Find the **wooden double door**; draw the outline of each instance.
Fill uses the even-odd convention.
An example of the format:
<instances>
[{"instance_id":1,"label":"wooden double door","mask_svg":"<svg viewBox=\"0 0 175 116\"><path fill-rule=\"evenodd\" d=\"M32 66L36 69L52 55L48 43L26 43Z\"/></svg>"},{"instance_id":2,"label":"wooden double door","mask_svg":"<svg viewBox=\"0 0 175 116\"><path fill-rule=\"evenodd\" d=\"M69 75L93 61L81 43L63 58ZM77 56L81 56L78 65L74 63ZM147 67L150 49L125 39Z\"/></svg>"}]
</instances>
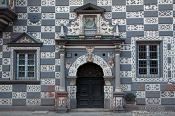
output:
<instances>
[{"instance_id":1,"label":"wooden double door","mask_svg":"<svg viewBox=\"0 0 175 116\"><path fill-rule=\"evenodd\" d=\"M101 77L79 77L77 81L77 107L80 108L104 108L104 79Z\"/></svg>"},{"instance_id":2,"label":"wooden double door","mask_svg":"<svg viewBox=\"0 0 175 116\"><path fill-rule=\"evenodd\" d=\"M104 108L104 84L103 71L101 67L98 65L90 62L83 65L78 68L77 77L78 75L77 82L77 107L80 108Z\"/></svg>"}]
</instances>

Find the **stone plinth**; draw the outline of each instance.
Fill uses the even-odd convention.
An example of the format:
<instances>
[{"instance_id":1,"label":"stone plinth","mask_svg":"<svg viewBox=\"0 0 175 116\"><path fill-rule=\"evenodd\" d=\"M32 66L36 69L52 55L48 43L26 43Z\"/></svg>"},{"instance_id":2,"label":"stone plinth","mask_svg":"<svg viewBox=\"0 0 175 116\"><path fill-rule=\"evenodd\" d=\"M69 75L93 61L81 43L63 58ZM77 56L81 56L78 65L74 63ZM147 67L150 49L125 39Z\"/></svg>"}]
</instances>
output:
<instances>
[{"instance_id":1,"label":"stone plinth","mask_svg":"<svg viewBox=\"0 0 175 116\"><path fill-rule=\"evenodd\" d=\"M55 102L55 107L57 112L67 112L68 110L68 93L66 92L58 92L56 93Z\"/></svg>"},{"instance_id":2,"label":"stone plinth","mask_svg":"<svg viewBox=\"0 0 175 116\"><path fill-rule=\"evenodd\" d=\"M122 92L115 92L113 95L113 111L123 111L124 110L123 105L124 107L124 93Z\"/></svg>"}]
</instances>

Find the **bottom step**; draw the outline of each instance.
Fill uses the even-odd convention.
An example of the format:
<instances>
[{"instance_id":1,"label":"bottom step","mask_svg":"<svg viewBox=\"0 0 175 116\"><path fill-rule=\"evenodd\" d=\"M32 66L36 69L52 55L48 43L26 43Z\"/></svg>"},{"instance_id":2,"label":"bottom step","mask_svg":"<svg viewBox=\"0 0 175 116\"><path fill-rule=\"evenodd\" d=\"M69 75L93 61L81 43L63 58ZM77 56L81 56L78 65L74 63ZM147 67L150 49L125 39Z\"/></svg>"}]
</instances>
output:
<instances>
[{"instance_id":1,"label":"bottom step","mask_svg":"<svg viewBox=\"0 0 175 116\"><path fill-rule=\"evenodd\" d=\"M31 113L33 114L31 115L47 115L48 113L48 111L35 111Z\"/></svg>"},{"instance_id":2,"label":"bottom step","mask_svg":"<svg viewBox=\"0 0 175 116\"><path fill-rule=\"evenodd\" d=\"M70 111L73 112L110 112L111 110L110 109L96 108L79 108L75 109L71 109Z\"/></svg>"}]
</instances>

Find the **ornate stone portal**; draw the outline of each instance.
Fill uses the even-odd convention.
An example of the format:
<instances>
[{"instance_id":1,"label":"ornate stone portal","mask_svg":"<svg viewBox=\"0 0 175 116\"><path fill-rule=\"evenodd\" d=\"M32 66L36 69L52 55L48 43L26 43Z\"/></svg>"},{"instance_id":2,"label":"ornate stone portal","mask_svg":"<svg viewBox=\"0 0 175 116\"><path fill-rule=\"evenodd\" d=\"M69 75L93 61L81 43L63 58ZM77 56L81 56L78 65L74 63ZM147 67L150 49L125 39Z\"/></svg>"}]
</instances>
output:
<instances>
[{"instance_id":1,"label":"ornate stone portal","mask_svg":"<svg viewBox=\"0 0 175 116\"><path fill-rule=\"evenodd\" d=\"M123 110L123 94L120 87L120 79L119 75L120 69L120 56L118 52L115 57L115 70L116 74L114 79L113 76L112 71L110 67L106 61L102 58L99 56L92 54L90 55L92 56L91 59L94 59L90 61L102 67L104 75L105 82L104 89L104 108L107 109L115 110L119 111ZM76 96L77 89L76 85L76 81L77 75L76 76L79 67L88 62L90 60L86 60L89 58L89 53L86 55L80 56L80 57L76 59L76 60L70 67L68 73L69 86L67 86L69 98L69 108L76 108L76 101L77 103ZM115 78L115 86L112 85L111 83ZM114 86L115 88L115 90L113 93Z\"/></svg>"},{"instance_id":2,"label":"ornate stone portal","mask_svg":"<svg viewBox=\"0 0 175 116\"><path fill-rule=\"evenodd\" d=\"M71 24L67 26L67 31L66 36L64 33L63 26L61 26L61 30L60 39L56 40L58 45L64 45L68 47L69 48L77 46L85 47L86 49L87 54L83 55L79 57L72 63L68 69L66 81L65 80L66 75L65 74L63 69L65 68L64 64L64 60L63 58L64 54L60 51L60 73L61 77L60 82L60 91L64 92L65 90L65 82L67 83L68 99L68 104L67 108L77 108L76 103L77 105L77 100L76 96L77 90L76 81L78 68L83 65L89 62L92 63L96 64L100 66L103 72L103 77L105 81L104 88L104 108L108 109L117 110L122 110L123 106L123 101L122 103L123 98L122 93L120 86L120 52L119 54L120 48L120 44L124 42L124 40L120 39L119 36L119 32L118 25L115 26L115 27L110 24L102 15L105 11L104 9L95 5L91 4L87 4L85 5L73 10L78 14L76 18L69 23ZM103 51L104 50L110 46L111 47L110 52L114 54L115 58L114 62L110 61L110 63L107 63L105 58L103 58L98 55L94 51L94 50L96 46L101 47ZM95 33L92 35L87 34L85 29L86 29L84 22L87 19L92 19L92 16L95 22L96 20L95 25L97 26L93 31L95 30ZM75 60L71 57L72 59L70 60ZM91 25L91 22L87 22L90 23ZM114 82L115 84L112 83Z\"/></svg>"},{"instance_id":3,"label":"ornate stone portal","mask_svg":"<svg viewBox=\"0 0 175 116\"><path fill-rule=\"evenodd\" d=\"M108 109L112 109L113 93L113 87L111 83L111 81L115 78L111 77L113 76L112 71L110 67L106 61L102 58L101 57L94 54L92 54L93 48L94 47L88 47L87 50L88 53L85 55L81 56L78 58L76 60L70 67L68 73L69 86L67 86L68 93L69 97L69 108L76 108L76 102L77 102L76 98L77 88L76 83L77 75L78 68L84 64L88 63L90 61L98 65L103 69L104 77L103 77L105 81L104 90L104 108ZM89 54L93 60L88 60L89 58Z\"/></svg>"}]
</instances>

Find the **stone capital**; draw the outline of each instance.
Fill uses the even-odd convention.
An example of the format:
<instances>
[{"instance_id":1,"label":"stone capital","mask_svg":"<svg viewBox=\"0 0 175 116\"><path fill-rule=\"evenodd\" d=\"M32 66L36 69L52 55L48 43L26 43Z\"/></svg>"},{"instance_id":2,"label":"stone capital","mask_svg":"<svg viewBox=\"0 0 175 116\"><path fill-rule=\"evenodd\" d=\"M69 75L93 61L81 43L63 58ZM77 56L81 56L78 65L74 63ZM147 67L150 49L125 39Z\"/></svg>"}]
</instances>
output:
<instances>
[{"instance_id":1,"label":"stone capital","mask_svg":"<svg viewBox=\"0 0 175 116\"><path fill-rule=\"evenodd\" d=\"M65 52L65 45L59 45L59 50L60 54L64 54Z\"/></svg>"},{"instance_id":2,"label":"stone capital","mask_svg":"<svg viewBox=\"0 0 175 116\"><path fill-rule=\"evenodd\" d=\"M115 47L115 53L120 54L121 46L121 44L116 44Z\"/></svg>"}]
</instances>

